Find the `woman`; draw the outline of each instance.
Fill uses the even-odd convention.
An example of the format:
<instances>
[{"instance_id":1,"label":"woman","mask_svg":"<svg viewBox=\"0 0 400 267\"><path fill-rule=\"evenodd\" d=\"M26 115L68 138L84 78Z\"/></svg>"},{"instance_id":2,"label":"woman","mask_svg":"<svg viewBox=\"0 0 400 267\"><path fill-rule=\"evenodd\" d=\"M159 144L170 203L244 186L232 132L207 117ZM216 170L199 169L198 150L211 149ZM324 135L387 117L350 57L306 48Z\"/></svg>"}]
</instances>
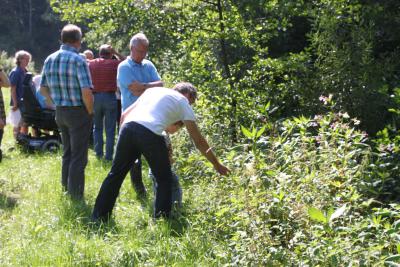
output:
<instances>
[{"instance_id":1,"label":"woman","mask_svg":"<svg viewBox=\"0 0 400 267\"><path fill-rule=\"evenodd\" d=\"M26 67L27 67L31 59L31 55L28 51L21 50L15 53L15 60L16 66L10 73L9 78L11 86L11 110L16 111L20 108L21 100L23 96L23 82L27 71ZM14 127L13 131L14 133L14 138L17 138L19 132L27 134L28 130L21 118L21 120L18 126Z\"/></svg>"},{"instance_id":2,"label":"woman","mask_svg":"<svg viewBox=\"0 0 400 267\"><path fill-rule=\"evenodd\" d=\"M1 87L9 87L10 85L9 79L8 78L4 71L0 67L0 146L1 148L1 144L4 132L4 128L6 123L6 117L4 105L3 95L1 89ZM2 161L2 151L0 148L0 162Z\"/></svg>"}]
</instances>

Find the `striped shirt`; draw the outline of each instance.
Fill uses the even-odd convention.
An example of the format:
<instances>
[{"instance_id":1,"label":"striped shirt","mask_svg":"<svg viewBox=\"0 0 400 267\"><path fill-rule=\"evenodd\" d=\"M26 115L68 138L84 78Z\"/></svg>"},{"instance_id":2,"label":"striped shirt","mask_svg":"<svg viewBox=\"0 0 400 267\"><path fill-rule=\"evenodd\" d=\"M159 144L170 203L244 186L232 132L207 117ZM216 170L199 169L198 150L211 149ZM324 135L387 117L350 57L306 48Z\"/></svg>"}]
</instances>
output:
<instances>
[{"instance_id":1,"label":"striped shirt","mask_svg":"<svg viewBox=\"0 0 400 267\"><path fill-rule=\"evenodd\" d=\"M117 88L116 77L117 79L117 69L120 62L123 62L119 60L110 59L98 58L89 61L89 67L94 87L93 92L115 92Z\"/></svg>"},{"instance_id":2,"label":"striped shirt","mask_svg":"<svg viewBox=\"0 0 400 267\"><path fill-rule=\"evenodd\" d=\"M44 63L42 74L41 87L45 87L49 88L50 94L51 97L56 106L84 106L82 98L82 88L91 89L93 87L89 70L86 60L79 55L78 50L71 46L64 44L62 44L59 50L47 57Z\"/></svg>"}]
</instances>

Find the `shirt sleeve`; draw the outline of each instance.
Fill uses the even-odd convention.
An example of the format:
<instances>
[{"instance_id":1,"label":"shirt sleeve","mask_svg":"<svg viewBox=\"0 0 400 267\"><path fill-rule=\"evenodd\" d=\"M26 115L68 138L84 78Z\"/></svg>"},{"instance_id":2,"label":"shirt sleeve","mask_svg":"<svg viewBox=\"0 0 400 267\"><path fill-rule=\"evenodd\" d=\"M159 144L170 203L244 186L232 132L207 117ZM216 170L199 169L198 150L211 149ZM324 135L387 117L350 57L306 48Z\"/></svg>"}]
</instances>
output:
<instances>
[{"instance_id":1,"label":"shirt sleeve","mask_svg":"<svg viewBox=\"0 0 400 267\"><path fill-rule=\"evenodd\" d=\"M181 109L182 115L182 120L196 121L195 116L195 115L193 110L186 99L182 99L180 102Z\"/></svg>"},{"instance_id":2,"label":"shirt sleeve","mask_svg":"<svg viewBox=\"0 0 400 267\"><path fill-rule=\"evenodd\" d=\"M20 76L18 72L16 70L12 70L9 75L9 79L11 86L17 86L18 82L20 78L19 76Z\"/></svg>"},{"instance_id":3,"label":"shirt sleeve","mask_svg":"<svg viewBox=\"0 0 400 267\"><path fill-rule=\"evenodd\" d=\"M152 62L149 62L149 68L150 74L152 81L160 81L161 79L160 75L158 73L156 68Z\"/></svg>"},{"instance_id":4,"label":"shirt sleeve","mask_svg":"<svg viewBox=\"0 0 400 267\"><path fill-rule=\"evenodd\" d=\"M86 88L93 88L91 77L89 69L88 64L82 60L83 61L77 61L77 71L78 81L81 89Z\"/></svg>"},{"instance_id":5,"label":"shirt sleeve","mask_svg":"<svg viewBox=\"0 0 400 267\"><path fill-rule=\"evenodd\" d=\"M45 71L46 63L45 64L43 67L41 74L41 79L40 83L39 88L42 87L48 87L46 88L50 87L48 85L47 76Z\"/></svg>"},{"instance_id":6,"label":"shirt sleeve","mask_svg":"<svg viewBox=\"0 0 400 267\"><path fill-rule=\"evenodd\" d=\"M132 75L131 70L129 67L125 66L120 66L118 67L117 76L117 82L118 86L120 89L124 88L128 88L129 84L132 83Z\"/></svg>"}]
</instances>

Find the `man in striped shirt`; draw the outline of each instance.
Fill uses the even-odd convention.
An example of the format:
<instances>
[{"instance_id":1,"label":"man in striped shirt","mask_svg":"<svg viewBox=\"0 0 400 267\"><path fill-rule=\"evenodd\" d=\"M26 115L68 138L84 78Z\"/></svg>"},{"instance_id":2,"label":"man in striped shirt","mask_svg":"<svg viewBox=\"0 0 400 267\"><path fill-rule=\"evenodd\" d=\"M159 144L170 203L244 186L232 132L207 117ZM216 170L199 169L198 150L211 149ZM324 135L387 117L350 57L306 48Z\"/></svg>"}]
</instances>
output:
<instances>
[{"instance_id":1,"label":"man in striped shirt","mask_svg":"<svg viewBox=\"0 0 400 267\"><path fill-rule=\"evenodd\" d=\"M54 103L56 107L56 121L61 133L63 146L62 167L62 183L63 189L69 193L74 199L82 199L84 191L84 171L87 164L88 146L92 121L93 107L92 82L88 66L86 62L79 54L79 50L81 46L82 33L80 28L75 25L69 24L62 29L61 36L62 45L59 50L47 57L42 70L41 92L46 98L47 105Z\"/></svg>"},{"instance_id":2,"label":"man in striped shirt","mask_svg":"<svg viewBox=\"0 0 400 267\"><path fill-rule=\"evenodd\" d=\"M116 97L117 83L117 69L120 62L126 58L114 50L111 45L105 44L100 46L99 53L99 58L89 61L89 67L94 87L93 91L94 97L94 121L93 138L94 148L97 158L103 158L103 125L106 133L106 143L104 160L112 161L113 155L116 123L117 119L118 106ZM114 55L117 59L113 59Z\"/></svg>"}]
</instances>

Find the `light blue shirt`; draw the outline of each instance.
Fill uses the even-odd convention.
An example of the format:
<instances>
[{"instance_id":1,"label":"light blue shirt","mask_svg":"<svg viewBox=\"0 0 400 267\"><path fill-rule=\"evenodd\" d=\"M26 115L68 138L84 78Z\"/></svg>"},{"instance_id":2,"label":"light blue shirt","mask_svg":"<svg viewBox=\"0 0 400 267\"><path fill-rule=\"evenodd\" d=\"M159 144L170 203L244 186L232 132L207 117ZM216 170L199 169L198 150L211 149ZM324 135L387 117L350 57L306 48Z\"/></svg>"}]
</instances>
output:
<instances>
[{"instance_id":1,"label":"light blue shirt","mask_svg":"<svg viewBox=\"0 0 400 267\"><path fill-rule=\"evenodd\" d=\"M122 112L126 109L138 99L138 97L133 95L129 89L128 86L135 81L142 83L148 83L161 80L161 78L152 62L145 59L139 64L135 62L129 57L119 64L117 74L117 83L121 93L121 100Z\"/></svg>"}]
</instances>

